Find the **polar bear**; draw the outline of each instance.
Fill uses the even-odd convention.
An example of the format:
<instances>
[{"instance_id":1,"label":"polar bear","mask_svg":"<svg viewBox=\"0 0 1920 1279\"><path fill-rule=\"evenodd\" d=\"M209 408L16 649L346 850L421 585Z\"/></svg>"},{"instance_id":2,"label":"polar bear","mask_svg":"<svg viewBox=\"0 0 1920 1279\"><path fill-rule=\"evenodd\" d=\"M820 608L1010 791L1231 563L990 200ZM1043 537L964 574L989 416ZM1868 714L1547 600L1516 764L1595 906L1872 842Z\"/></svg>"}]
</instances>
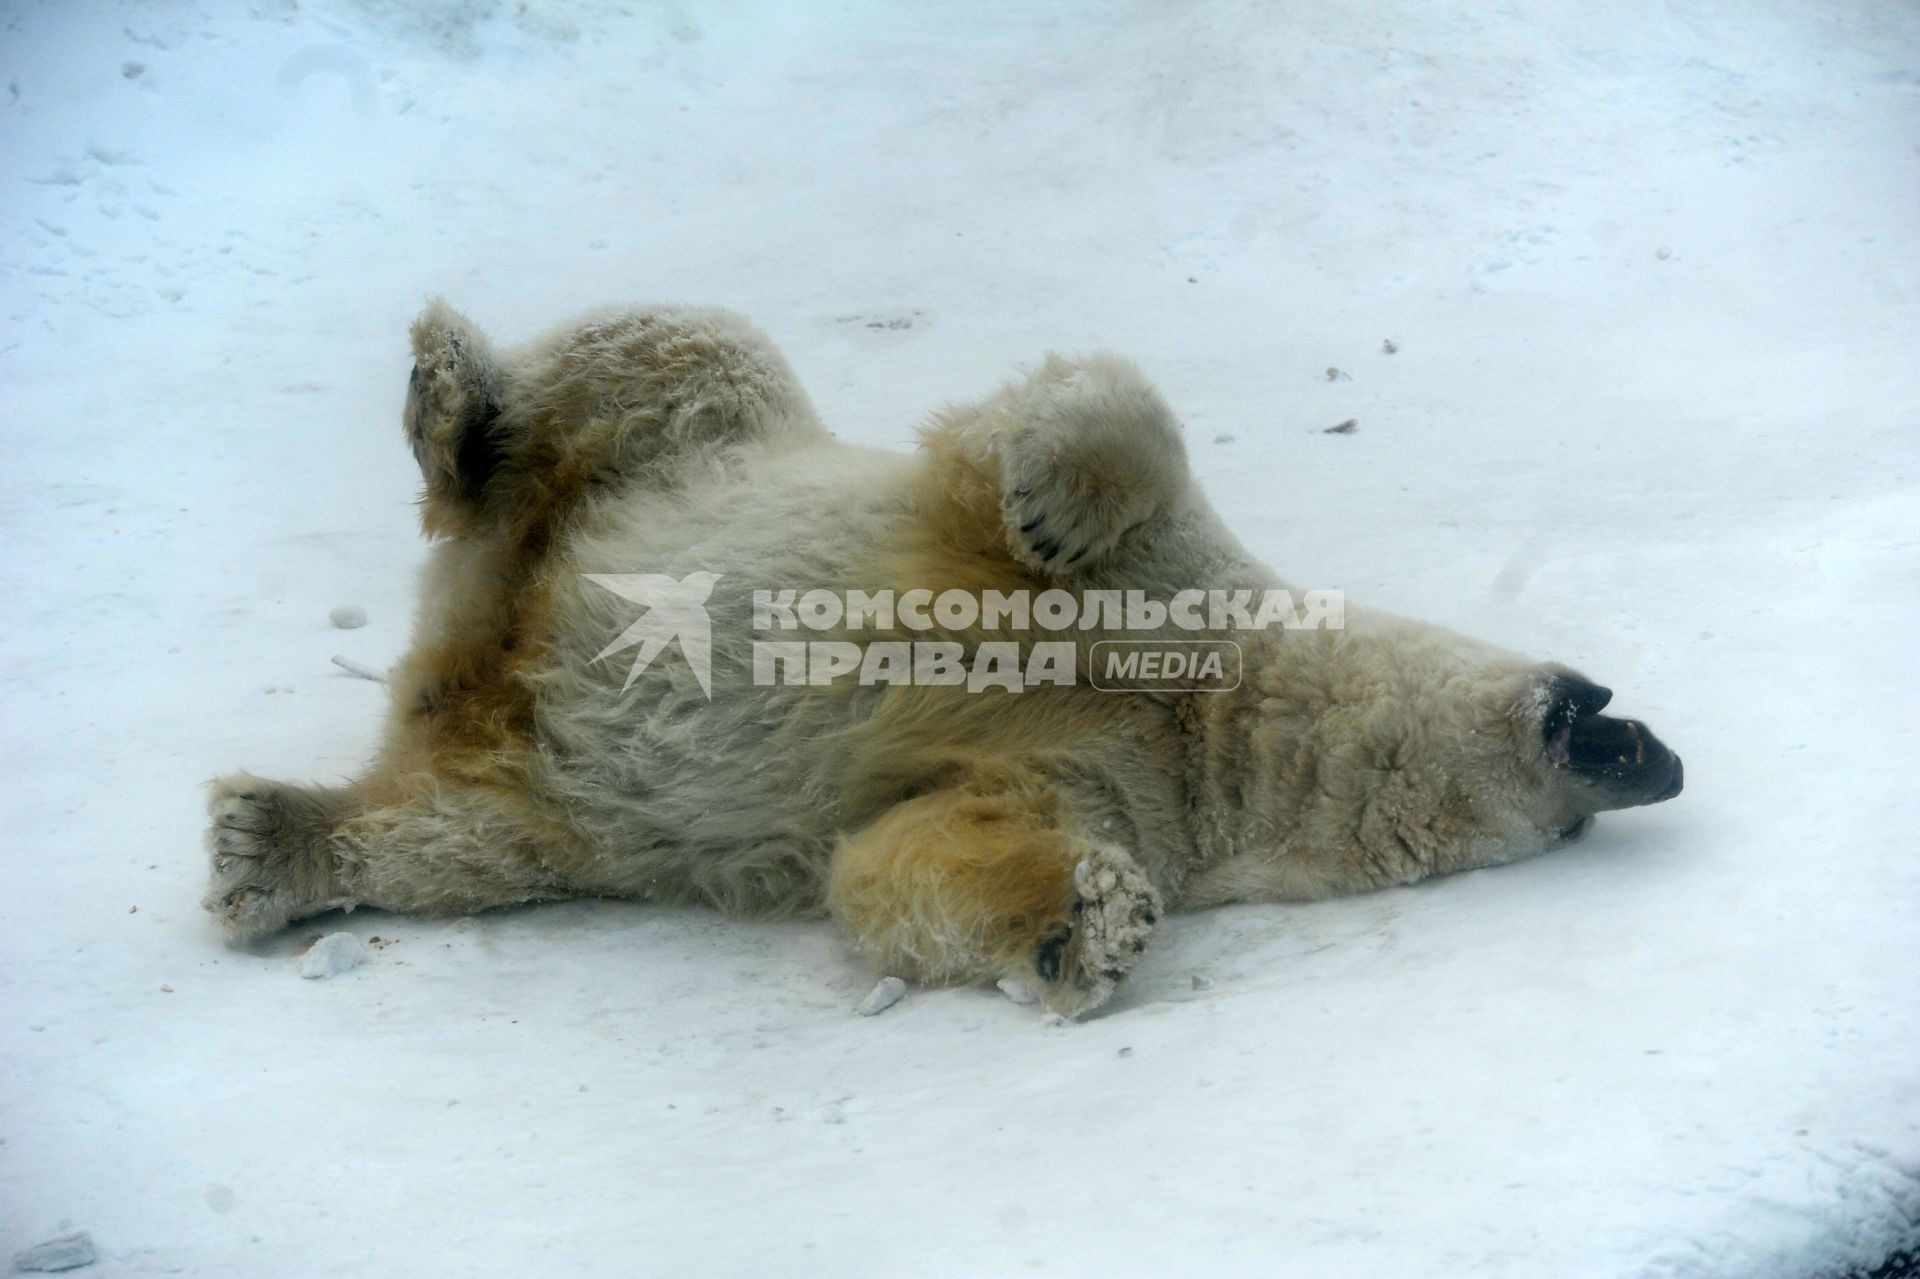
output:
<instances>
[{"instance_id":1,"label":"polar bear","mask_svg":"<svg viewBox=\"0 0 1920 1279\"><path fill-rule=\"evenodd\" d=\"M722 310L657 308L600 313L516 350L497 352L470 322L437 300L414 322L404 430L424 476L423 529L433 541L411 650L393 670L385 741L361 778L343 787L298 786L237 774L212 785L208 909L242 942L335 907L443 914L587 895L708 904L732 914L826 912L887 972L926 982L1017 981L1065 1017L1098 1008L1136 965L1168 910L1350 894L1539 854L1579 836L1596 812L1667 800L1682 789L1682 762L1640 722L1601 715L1611 693L1581 676L1415 622L1348 609L1341 629L1231 626L1236 678L1184 689L1158 681L868 681L763 661L767 629L796 590L904 601L897 616L823 610L819 639L838 657L935 640L963 658L1065 642L1076 661L1105 641L1189 646L1221 637L1217 617L1181 631L1166 617L1183 592L1274 592L1285 585L1233 538L1191 479L1177 419L1124 359L1053 357L979 402L935 413L914 456L848 445L829 435L783 358L757 330ZM1141 601L1138 619L1090 606L1067 632L1012 633L1008 617L909 607L953 592ZM649 616L675 625L646 636Z\"/></svg>"}]
</instances>

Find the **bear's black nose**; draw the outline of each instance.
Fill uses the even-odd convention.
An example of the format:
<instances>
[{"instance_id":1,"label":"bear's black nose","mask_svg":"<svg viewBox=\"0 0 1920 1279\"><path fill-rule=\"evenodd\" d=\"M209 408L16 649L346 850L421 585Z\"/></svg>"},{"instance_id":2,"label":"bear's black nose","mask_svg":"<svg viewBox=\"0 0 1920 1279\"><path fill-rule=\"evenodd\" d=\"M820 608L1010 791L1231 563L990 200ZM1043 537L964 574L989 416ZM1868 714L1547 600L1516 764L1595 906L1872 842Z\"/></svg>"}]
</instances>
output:
<instances>
[{"instance_id":1,"label":"bear's black nose","mask_svg":"<svg viewBox=\"0 0 1920 1279\"><path fill-rule=\"evenodd\" d=\"M1672 779L1668 787L1659 794L1646 802L1650 803L1658 803L1675 797L1682 792L1684 782L1682 760L1675 753L1672 757L1673 764L1672 771Z\"/></svg>"}]
</instances>

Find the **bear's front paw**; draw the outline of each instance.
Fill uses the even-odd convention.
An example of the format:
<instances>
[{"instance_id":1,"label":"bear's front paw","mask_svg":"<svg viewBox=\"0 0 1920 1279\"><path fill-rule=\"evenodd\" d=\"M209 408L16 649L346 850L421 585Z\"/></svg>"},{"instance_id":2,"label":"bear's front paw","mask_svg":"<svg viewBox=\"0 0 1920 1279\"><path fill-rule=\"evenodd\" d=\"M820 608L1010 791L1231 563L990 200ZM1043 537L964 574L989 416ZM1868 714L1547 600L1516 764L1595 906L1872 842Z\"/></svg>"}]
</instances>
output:
<instances>
[{"instance_id":1,"label":"bear's front paw","mask_svg":"<svg viewBox=\"0 0 1920 1279\"><path fill-rule=\"evenodd\" d=\"M283 846L286 824L269 783L259 783L243 789L233 782L223 784L209 806L210 826L207 837L211 863L211 882L203 904L235 939L248 940L276 931L287 923L293 911L287 897Z\"/></svg>"},{"instance_id":2,"label":"bear's front paw","mask_svg":"<svg viewBox=\"0 0 1920 1279\"><path fill-rule=\"evenodd\" d=\"M203 904L234 940L248 941L276 932L297 917L323 909L338 892L333 856L324 844L324 809L311 793L241 773L216 782L208 806L210 821L207 837L211 876Z\"/></svg>"},{"instance_id":3,"label":"bear's front paw","mask_svg":"<svg viewBox=\"0 0 1920 1279\"><path fill-rule=\"evenodd\" d=\"M1120 361L1098 358L1076 365L1054 360L1021 391L1012 413L1018 425L999 442L1002 511L1010 550L1019 562L1055 576L1068 575L1106 556L1126 533L1176 504L1188 485L1187 463L1178 425L1138 373Z\"/></svg>"},{"instance_id":4,"label":"bear's front paw","mask_svg":"<svg viewBox=\"0 0 1920 1279\"><path fill-rule=\"evenodd\" d=\"M1040 994L1049 1009L1064 1016L1077 1016L1104 1004L1141 957L1162 913L1160 897L1144 873L1126 855L1105 848L1080 861L1074 872L1075 897L1069 922L1042 939L1035 956L1035 971L1043 983Z\"/></svg>"}]
</instances>

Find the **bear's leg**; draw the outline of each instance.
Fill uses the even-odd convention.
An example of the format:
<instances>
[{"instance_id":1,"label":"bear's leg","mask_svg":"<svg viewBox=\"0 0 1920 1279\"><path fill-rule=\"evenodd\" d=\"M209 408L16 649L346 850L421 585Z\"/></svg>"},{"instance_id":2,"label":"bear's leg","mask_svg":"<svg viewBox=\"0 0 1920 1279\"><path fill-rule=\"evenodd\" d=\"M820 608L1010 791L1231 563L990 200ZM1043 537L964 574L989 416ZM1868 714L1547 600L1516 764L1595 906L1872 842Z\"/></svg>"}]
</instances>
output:
<instances>
[{"instance_id":1,"label":"bear's leg","mask_svg":"<svg viewBox=\"0 0 1920 1279\"><path fill-rule=\"evenodd\" d=\"M436 298L410 327L415 364L410 373L402 419L407 439L426 481L421 514L429 534L447 535L469 531L484 503L487 486L500 467L502 447L500 421L505 399L507 375L483 334L458 312Z\"/></svg>"},{"instance_id":2,"label":"bear's leg","mask_svg":"<svg viewBox=\"0 0 1920 1279\"><path fill-rule=\"evenodd\" d=\"M408 435L428 483L424 515L429 533L453 536L494 529L521 536L551 525L584 497L636 484L669 487L739 446L817 441L828 436L788 364L763 334L732 313L714 309L667 308L609 313L566 327L521 350L496 358L475 326L438 299L425 308L410 330L415 359L405 414Z\"/></svg>"},{"instance_id":3,"label":"bear's leg","mask_svg":"<svg viewBox=\"0 0 1920 1279\"><path fill-rule=\"evenodd\" d=\"M1052 1011L1073 1017L1105 1003L1142 954L1161 913L1159 895L1124 849L1079 835L1060 825L1057 801L1037 787L960 786L906 801L840 844L831 869L827 901L834 917L888 973L933 983L1010 979L1030 987Z\"/></svg>"},{"instance_id":4,"label":"bear's leg","mask_svg":"<svg viewBox=\"0 0 1920 1279\"><path fill-rule=\"evenodd\" d=\"M252 940L278 931L293 921L333 909L365 905L405 913L468 914L500 906L580 895L568 870L584 859L571 837L526 810L526 801L509 793L422 778L411 794L401 794L392 783L350 788L301 788L242 774L216 781L209 804L212 881L204 903L234 940Z\"/></svg>"}]
</instances>

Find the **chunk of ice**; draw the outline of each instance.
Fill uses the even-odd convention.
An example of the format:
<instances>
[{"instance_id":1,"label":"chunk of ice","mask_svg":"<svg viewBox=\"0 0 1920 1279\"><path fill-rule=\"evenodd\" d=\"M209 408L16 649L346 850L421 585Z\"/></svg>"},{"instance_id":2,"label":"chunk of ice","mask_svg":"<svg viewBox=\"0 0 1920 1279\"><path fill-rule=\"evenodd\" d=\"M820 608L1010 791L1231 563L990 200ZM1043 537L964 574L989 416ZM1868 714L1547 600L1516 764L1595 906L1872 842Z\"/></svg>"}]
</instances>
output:
<instances>
[{"instance_id":1,"label":"chunk of ice","mask_svg":"<svg viewBox=\"0 0 1920 1279\"><path fill-rule=\"evenodd\" d=\"M365 948L356 936L345 931L322 937L301 956L300 973L303 978L312 979L329 978L350 971L361 963L365 956Z\"/></svg>"},{"instance_id":2,"label":"chunk of ice","mask_svg":"<svg viewBox=\"0 0 1920 1279\"><path fill-rule=\"evenodd\" d=\"M898 977L886 976L879 981L855 1009L856 1013L863 1016L872 1016L884 1011L902 999L906 992L906 983Z\"/></svg>"}]
</instances>

